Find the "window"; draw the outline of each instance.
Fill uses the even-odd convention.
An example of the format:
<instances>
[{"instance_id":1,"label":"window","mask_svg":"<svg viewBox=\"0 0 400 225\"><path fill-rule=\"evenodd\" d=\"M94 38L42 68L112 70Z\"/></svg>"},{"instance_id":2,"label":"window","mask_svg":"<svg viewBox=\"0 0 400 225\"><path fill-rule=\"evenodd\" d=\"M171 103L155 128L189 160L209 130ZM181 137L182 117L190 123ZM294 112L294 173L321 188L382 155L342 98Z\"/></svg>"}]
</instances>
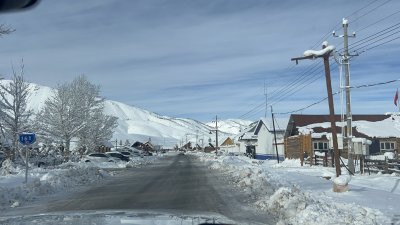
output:
<instances>
[{"instance_id":1,"label":"window","mask_svg":"<svg viewBox=\"0 0 400 225\"><path fill-rule=\"evenodd\" d=\"M380 150L394 150L395 148L395 142L390 142L386 141L384 142L380 142Z\"/></svg>"},{"instance_id":2,"label":"window","mask_svg":"<svg viewBox=\"0 0 400 225\"><path fill-rule=\"evenodd\" d=\"M315 150L319 150L317 151L326 150L330 149L328 147L328 142L324 141L317 141L313 142L314 151Z\"/></svg>"}]
</instances>

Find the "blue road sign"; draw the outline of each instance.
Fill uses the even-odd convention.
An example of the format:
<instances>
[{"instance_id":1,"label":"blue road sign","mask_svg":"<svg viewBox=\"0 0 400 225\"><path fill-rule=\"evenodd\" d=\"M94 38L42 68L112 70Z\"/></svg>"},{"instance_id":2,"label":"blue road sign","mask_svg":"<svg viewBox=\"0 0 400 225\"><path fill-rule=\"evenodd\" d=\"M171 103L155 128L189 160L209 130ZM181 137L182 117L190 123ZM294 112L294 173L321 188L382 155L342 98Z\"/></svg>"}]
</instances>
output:
<instances>
[{"instance_id":1,"label":"blue road sign","mask_svg":"<svg viewBox=\"0 0 400 225\"><path fill-rule=\"evenodd\" d=\"M21 133L23 134L19 134L19 142L24 145L29 145L33 144L36 140L36 137L34 133Z\"/></svg>"}]
</instances>

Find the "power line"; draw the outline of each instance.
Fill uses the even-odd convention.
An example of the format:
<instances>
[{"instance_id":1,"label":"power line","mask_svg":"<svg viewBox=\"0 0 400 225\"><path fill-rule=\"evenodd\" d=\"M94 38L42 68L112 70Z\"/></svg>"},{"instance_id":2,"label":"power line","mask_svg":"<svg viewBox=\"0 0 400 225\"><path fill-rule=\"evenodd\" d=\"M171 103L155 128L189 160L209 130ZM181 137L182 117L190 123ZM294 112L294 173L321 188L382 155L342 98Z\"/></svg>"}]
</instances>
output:
<instances>
[{"instance_id":1,"label":"power line","mask_svg":"<svg viewBox=\"0 0 400 225\"><path fill-rule=\"evenodd\" d=\"M399 29L400 27L400 23L396 23L398 24L393 25L378 32L362 39L359 41L355 42L349 46L353 47L351 48L355 48L361 45L365 45L365 44L374 40L387 34L392 35L394 35L393 34L389 34L393 31L395 31ZM393 33L395 34L399 32L397 32Z\"/></svg>"},{"instance_id":2,"label":"power line","mask_svg":"<svg viewBox=\"0 0 400 225\"><path fill-rule=\"evenodd\" d=\"M400 39L400 35L399 37L394 38L379 44L369 48L365 49L363 52L359 53L360 54L364 53L370 50L383 45L391 42L395 40Z\"/></svg>"},{"instance_id":3,"label":"power line","mask_svg":"<svg viewBox=\"0 0 400 225\"><path fill-rule=\"evenodd\" d=\"M310 80L315 77L319 74L313 74L316 72L315 68L317 64L316 63L309 66L296 78L288 84L281 87L275 90L269 95L271 100L274 100L269 105L277 104L278 103L309 85L315 81ZM239 117L241 118L245 118L257 113L261 111L260 107L264 106L264 102L254 107L250 110ZM356 21L363 17L375 11L379 8L385 5L392 0L387 0L364 13L353 20ZM348 17L350 17L353 15L366 9L378 1L379 0L373 0L364 6L350 14ZM377 21L362 28L365 29L382 21L394 15L399 12L395 12ZM357 42L359 44L355 46L365 45L362 48L364 48L369 45L366 45L369 41L374 40L374 38L371 39L372 34L369 38L371 40L367 41L365 38ZM286 68L286 71L280 74L289 73L296 65ZM329 32L318 42L313 46L316 46L332 32ZM377 47L384 44L384 42L363 51L364 52ZM385 37L369 44L376 43L389 37ZM395 39L385 42L386 43L397 39L399 38L395 38ZM335 28L341 24L339 22L334 28ZM302 75L307 74L306 77ZM394 34L390 35L393 36Z\"/></svg>"},{"instance_id":4,"label":"power line","mask_svg":"<svg viewBox=\"0 0 400 225\"><path fill-rule=\"evenodd\" d=\"M358 32L360 32L379 23L399 13L400 13L400 10L397 11L382 18L377 21L374 22L359 29Z\"/></svg>"},{"instance_id":5,"label":"power line","mask_svg":"<svg viewBox=\"0 0 400 225\"><path fill-rule=\"evenodd\" d=\"M319 44L326 40L326 38L330 36L333 29L334 30L335 30L341 26L341 25L340 21L339 23L336 23L335 26L320 39L310 48L312 49L316 48ZM378 1L379 0L372 0L364 6L356 10L349 15L345 17L348 18L349 18L353 15L359 12L368 7L374 3Z\"/></svg>"},{"instance_id":6,"label":"power line","mask_svg":"<svg viewBox=\"0 0 400 225\"><path fill-rule=\"evenodd\" d=\"M370 84L365 84L356 86L352 86L349 88L353 89L356 89L370 87L383 85L393 83L399 81L400 81L400 79L396 79L394 80L390 80L385 82L381 82ZM275 114L283 115L287 114L291 114L297 112L302 111L320 103L325 101L329 97L325 97L325 98L306 106L299 109L294 110L286 112L276 112ZM333 93L333 95L336 95L341 92L340 91L336 91L338 92Z\"/></svg>"},{"instance_id":7,"label":"power line","mask_svg":"<svg viewBox=\"0 0 400 225\"><path fill-rule=\"evenodd\" d=\"M367 12L360 16L359 16L353 20L352 21L353 23L360 19L361 18L367 15L376 10L384 5L385 5L391 1L392 0L387 0L387 1L382 3L382 4L379 5Z\"/></svg>"}]
</instances>

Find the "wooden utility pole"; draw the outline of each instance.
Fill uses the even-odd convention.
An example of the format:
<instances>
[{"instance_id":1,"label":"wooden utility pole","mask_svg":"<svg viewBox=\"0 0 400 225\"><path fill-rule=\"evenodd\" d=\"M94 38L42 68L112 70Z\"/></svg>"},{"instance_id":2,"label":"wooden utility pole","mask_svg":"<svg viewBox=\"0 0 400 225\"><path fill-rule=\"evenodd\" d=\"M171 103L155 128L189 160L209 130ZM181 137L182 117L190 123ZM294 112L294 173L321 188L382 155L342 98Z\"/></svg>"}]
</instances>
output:
<instances>
[{"instance_id":1,"label":"wooden utility pole","mask_svg":"<svg viewBox=\"0 0 400 225\"><path fill-rule=\"evenodd\" d=\"M296 61L296 65L297 64L299 60L308 59L323 58L325 71L326 82L328 98L329 111L329 115L331 126L332 135L334 152L335 162L336 175L338 178L341 174L341 172L339 154L337 138L336 125L333 99L331 81L330 68L329 59L330 55L333 50L333 47L331 50L325 51L322 55L316 54L312 54L307 56L295 58L290 59L293 61ZM327 48L328 47L327 43L324 42L322 48L323 49Z\"/></svg>"},{"instance_id":2,"label":"wooden utility pole","mask_svg":"<svg viewBox=\"0 0 400 225\"><path fill-rule=\"evenodd\" d=\"M339 154L337 137L336 126L335 116L333 99L331 81L330 68L329 59L330 51L329 53L324 55L323 57L325 72L327 90L328 96L328 100L330 116L331 127L333 143L334 152L334 156L335 160L334 160L336 172L337 177L341 175L340 161Z\"/></svg>"},{"instance_id":3,"label":"wooden utility pole","mask_svg":"<svg viewBox=\"0 0 400 225\"><path fill-rule=\"evenodd\" d=\"M271 104L271 109L272 119L273 127L274 135L275 147L277 159L278 165L280 161L279 162L279 157L277 144L276 133L275 125L274 120L275 122L274 115L272 106Z\"/></svg>"}]
</instances>

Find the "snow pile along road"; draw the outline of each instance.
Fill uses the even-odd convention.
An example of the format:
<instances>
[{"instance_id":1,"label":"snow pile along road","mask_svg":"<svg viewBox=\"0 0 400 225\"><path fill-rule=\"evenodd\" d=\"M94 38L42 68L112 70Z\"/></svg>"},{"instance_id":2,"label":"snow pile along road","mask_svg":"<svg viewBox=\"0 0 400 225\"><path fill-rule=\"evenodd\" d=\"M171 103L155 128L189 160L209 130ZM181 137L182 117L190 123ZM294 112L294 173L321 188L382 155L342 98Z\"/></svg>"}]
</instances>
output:
<instances>
[{"instance_id":1,"label":"snow pile along road","mask_svg":"<svg viewBox=\"0 0 400 225\"><path fill-rule=\"evenodd\" d=\"M24 184L23 182L25 178L25 171L21 168L16 167L12 173L4 176L0 176L0 207L17 207L26 202L34 200L40 196L52 194L60 191L82 185L87 185L99 181L111 175L102 169L91 165L80 163L65 163L54 169L46 169L36 168L30 171L29 174L28 183Z\"/></svg>"},{"instance_id":2,"label":"snow pile along road","mask_svg":"<svg viewBox=\"0 0 400 225\"><path fill-rule=\"evenodd\" d=\"M64 189L69 191L79 186L89 186L89 185L100 181L114 174L118 169L127 168L138 167L153 163L161 156L143 157L142 158L138 157L134 158L128 163L124 162L116 163L112 162L100 163L70 162L62 164L53 168L35 168L29 170L28 183L24 184L25 176L25 172L24 168L12 165L9 161L5 161L0 169L0 208L18 207L27 202L31 202L39 197L62 192Z\"/></svg>"},{"instance_id":3,"label":"snow pile along road","mask_svg":"<svg viewBox=\"0 0 400 225\"><path fill-rule=\"evenodd\" d=\"M231 179L233 184L249 195L254 201L254 206L260 209L275 215L279 218L278 224L341 224L382 224L389 223L390 219L386 217L378 210L372 209L358 205L340 202L336 201L331 197L304 190L299 186L289 182L283 177L276 176L261 166L262 161L252 160L246 157L224 156L218 157L208 154L196 154L204 161L210 163L209 168L219 170Z\"/></svg>"}]
</instances>

